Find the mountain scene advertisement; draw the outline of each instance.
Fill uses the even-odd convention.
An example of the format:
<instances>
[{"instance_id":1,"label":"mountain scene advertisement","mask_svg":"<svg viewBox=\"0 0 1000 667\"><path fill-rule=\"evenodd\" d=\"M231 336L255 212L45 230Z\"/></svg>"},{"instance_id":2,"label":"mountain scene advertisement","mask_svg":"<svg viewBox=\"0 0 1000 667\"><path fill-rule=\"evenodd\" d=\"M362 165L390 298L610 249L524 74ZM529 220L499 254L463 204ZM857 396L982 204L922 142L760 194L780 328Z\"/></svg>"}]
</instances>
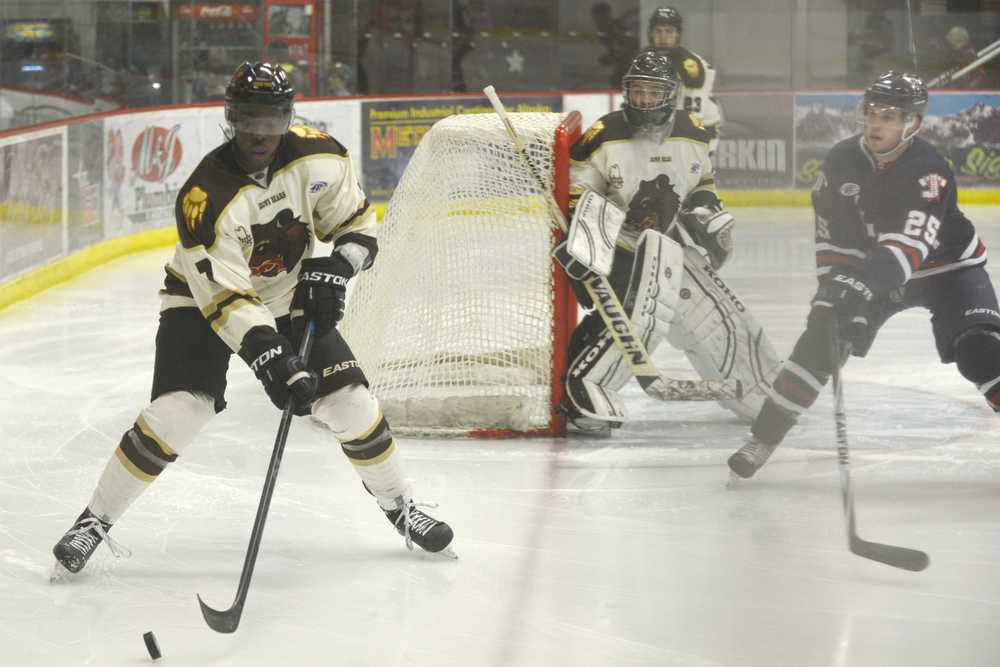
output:
<instances>
[{"instance_id":1,"label":"mountain scene advertisement","mask_svg":"<svg viewBox=\"0 0 1000 667\"><path fill-rule=\"evenodd\" d=\"M932 92L929 98L927 115L918 135L936 147L950 164L960 187L1000 187L1000 97L1000 93L958 93ZM856 108L862 97L861 93L839 94L796 94L795 119L796 187L803 188L811 187L824 156L835 143L861 132Z\"/></svg>"}]
</instances>

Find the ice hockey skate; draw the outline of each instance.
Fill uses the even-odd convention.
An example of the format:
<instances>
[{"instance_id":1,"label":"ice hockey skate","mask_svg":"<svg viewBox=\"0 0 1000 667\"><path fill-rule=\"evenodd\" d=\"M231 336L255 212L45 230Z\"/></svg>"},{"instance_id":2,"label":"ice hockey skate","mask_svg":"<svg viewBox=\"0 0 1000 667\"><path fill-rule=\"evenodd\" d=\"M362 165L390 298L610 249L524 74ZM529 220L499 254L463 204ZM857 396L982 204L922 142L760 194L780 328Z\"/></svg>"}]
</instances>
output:
<instances>
[{"instance_id":1,"label":"ice hockey skate","mask_svg":"<svg viewBox=\"0 0 1000 667\"><path fill-rule=\"evenodd\" d=\"M56 562L50 577L50 581L56 581L67 575L80 572L101 543L105 541L115 557L130 556L130 551L110 538L108 534L112 524L97 518L87 507L73 525L52 549Z\"/></svg>"},{"instance_id":2,"label":"ice hockey skate","mask_svg":"<svg viewBox=\"0 0 1000 667\"><path fill-rule=\"evenodd\" d=\"M746 443L736 452L729 457L728 462L729 468L737 475L742 478L750 478L765 464L777 445L769 445L750 435Z\"/></svg>"},{"instance_id":3,"label":"ice hockey skate","mask_svg":"<svg viewBox=\"0 0 1000 667\"><path fill-rule=\"evenodd\" d=\"M418 508L423 507L437 507L432 504L416 503L408 496L401 496L394 499L391 506L387 507L379 499L379 506L396 529L405 538L407 547L412 550L415 544L426 551L457 560L457 555L451 547L453 532L449 525L430 516Z\"/></svg>"}]
</instances>

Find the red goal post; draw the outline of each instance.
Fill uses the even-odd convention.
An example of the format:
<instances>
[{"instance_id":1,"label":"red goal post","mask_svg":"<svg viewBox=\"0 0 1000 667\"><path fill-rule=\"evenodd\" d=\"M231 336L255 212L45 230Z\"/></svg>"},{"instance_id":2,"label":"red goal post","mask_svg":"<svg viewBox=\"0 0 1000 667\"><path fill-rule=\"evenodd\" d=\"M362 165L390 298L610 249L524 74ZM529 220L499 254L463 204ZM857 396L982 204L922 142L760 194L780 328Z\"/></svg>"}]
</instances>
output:
<instances>
[{"instance_id":1,"label":"red goal post","mask_svg":"<svg viewBox=\"0 0 1000 667\"><path fill-rule=\"evenodd\" d=\"M454 115L437 122L421 139L389 202L379 230L379 254L373 266L355 279L340 329L354 351L392 428L400 434L425 436L510 437L526 435L554 436L564 434L566 420L556 409L562 400L569 337L576 324L578 306L562 270L551 258L551 249L563 236L552 224L544 196L496 114ZM581 135L581 115L576 113L509 113L537 173L551 175L549 184L564 214L568 213L570 146Z\"/></svg>"}]
</instances>

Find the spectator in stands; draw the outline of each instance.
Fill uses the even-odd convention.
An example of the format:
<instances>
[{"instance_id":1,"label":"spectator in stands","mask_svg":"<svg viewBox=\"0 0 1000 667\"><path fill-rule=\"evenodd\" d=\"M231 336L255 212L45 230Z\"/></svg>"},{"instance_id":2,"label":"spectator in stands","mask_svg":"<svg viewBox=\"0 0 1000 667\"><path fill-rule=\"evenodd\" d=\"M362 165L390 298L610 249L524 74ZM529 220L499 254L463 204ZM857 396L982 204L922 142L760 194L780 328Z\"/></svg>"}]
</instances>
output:
<instances>
[{"instance_id":1,"label":"spectator in stands","mask_svg":"<svg viewBox=\"0 0 1000 667\"><path fill-rule=\"evenodd\" d=\"M977 52L971 41L968 30L964 26L955 25L949 29L945 36L945 41L948 48L948 61L945 69L963 68L977 59ZM985 70L980 65L959 78L952 80L947 87L973 89L982 87L986 76Z\"/></svg>"},{"instance_id":2,"label":"spectator in stands","mask_svg":"<svg viewBox=\"0 0 1000 667\"><path fill-rule=\"evenodd\" d=\"M622 80L638 50L639 44L634 32L628 29L621 16L617 19L612 16L610 5L606 2L597 2L591 8L591 15L597 29L599 41L606 50L598 59L598 63L603 66L610 66L609 87L613 89L620 88Z\"/></svg>"},{"instance_id":3,"label":"spectator in stands","mask_svg":"<svg viewBox=\"0 0 1000 667\"><path fill-rule=\"evenodd\" d=\"M308 96L309 90L306 78L305 71L292 62L289 44L282 40L272 40L267 46L266 52L267 60L280 66L286 73L293 86L301 95Z\"/></svg>"}]
</instances>

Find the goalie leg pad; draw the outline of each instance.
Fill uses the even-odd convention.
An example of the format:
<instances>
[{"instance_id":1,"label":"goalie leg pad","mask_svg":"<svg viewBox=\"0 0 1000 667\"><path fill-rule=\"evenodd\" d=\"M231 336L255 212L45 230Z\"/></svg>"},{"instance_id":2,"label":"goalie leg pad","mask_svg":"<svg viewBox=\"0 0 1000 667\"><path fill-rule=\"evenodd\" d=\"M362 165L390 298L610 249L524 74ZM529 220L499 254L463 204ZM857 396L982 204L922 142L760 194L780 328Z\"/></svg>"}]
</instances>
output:
<instances>
[{"instance_id":1,"label":"goalie leg pad","mask_svg":"<svg viewBox=\"0 0 1000 667\"><path fill-rule=\"evenodd\" d=\"M632 375L608 330L602 328L596 332L593 324L596 314L590 314L574 333L576 351L571 358L565 385L567 398L575 411L586 418L619 425L625 421L626 413L618 391Z\"/></svg>"},{"instance_id":2,"label":"goalie leg pad","mask_svg":"<svg viewBox=\"0 0 1000 667\"><path fill-rule=\"evenodd\" d=\"M739 379L744 391L742 398L720 401L722 405L749 423L755 419L780 368L780 361L769 340L746 306L713 269L707 260L696 249L685 248L684 274L675 316L667 337L672 346L684 351L693 367L703 379Z\"/></svg>"},{"instance_id":3,"label":"goalie leg pad","mask_svg":"<svg viewBox=\"0 0 1000 667\"><path fill-rule=\"evenodd\" d=\"M641 339L651 353L668 332L675 317L684 270L684 248L672 239L654 230L645 230L640 237L636 251L631 275L623 306L630 318L635 332Z\"/></svg>"}]
</instances>

